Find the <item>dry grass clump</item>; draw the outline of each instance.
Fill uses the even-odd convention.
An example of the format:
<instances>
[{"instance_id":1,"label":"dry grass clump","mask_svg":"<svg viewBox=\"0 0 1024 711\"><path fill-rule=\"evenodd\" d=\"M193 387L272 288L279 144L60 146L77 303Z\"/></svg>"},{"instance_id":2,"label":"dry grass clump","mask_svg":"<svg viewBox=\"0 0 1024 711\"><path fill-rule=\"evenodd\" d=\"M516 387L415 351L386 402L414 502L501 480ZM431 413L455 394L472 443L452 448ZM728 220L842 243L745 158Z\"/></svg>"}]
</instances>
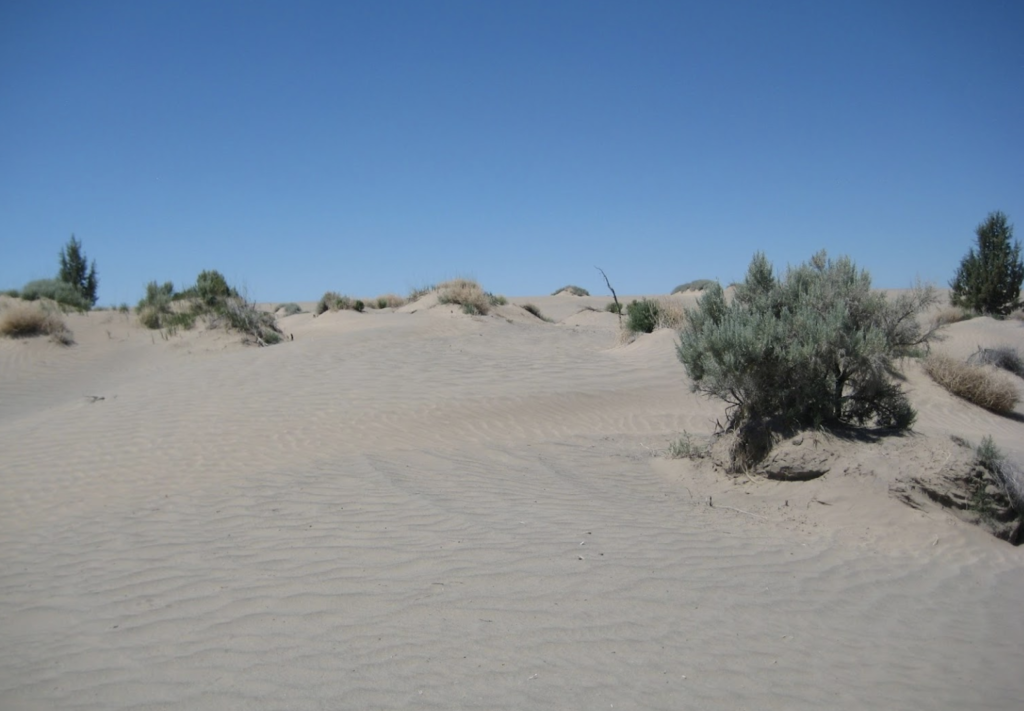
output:
<instances>
[{"instance_id":1,"label":"dry grass clump","mask_svg":"<svg viewBox=\"0 0 1024 711\"><path fill-rule=\"evenodd\" d=\"M949 306L937 313L934 318L934 326L939 327L967 320L974 316L971 312L961 307Z\"/></svg>"},{"instance_id":2,"label":"dry grass clump","mask_svg":"<svg viewBox=\"0 0 1024 711\"><path fill-rule=\"evenodd\" d=\"M924 369L933 380L951 393L968 401L998 414L1009 414L1018 403L1018 396L1015 384L991 369L978 365L972 365L940 354L932 354L924 362Z\"/></svg>"},{"instance_id":3,"label":"dry grass clump","mask_svg":"<svg viewBox=\"0 0 1024 711\"><path fill-rule=\"evenodd\" d=\"M442 304L457 304L462 306L463 312L473 315L486 315L492 306L503 305L508 302L504 297L485 292L476 281L467 279L453 279L437 286L438 302Z\"/></svg>"},{"instance_id":4,"label":"dry grass clump","mask_svg":"<svg viewBox=\"0 0 1024 711\"><path fill-rule=\"evenodd\" d=\"M0 313L0 335L16 338L32 337L43 335L49 335L54 342L64 345L73 345L73 335L64 322L57 307L49 309L42 305L20 303L14 305Z\"/></svg>"}]
</instances>

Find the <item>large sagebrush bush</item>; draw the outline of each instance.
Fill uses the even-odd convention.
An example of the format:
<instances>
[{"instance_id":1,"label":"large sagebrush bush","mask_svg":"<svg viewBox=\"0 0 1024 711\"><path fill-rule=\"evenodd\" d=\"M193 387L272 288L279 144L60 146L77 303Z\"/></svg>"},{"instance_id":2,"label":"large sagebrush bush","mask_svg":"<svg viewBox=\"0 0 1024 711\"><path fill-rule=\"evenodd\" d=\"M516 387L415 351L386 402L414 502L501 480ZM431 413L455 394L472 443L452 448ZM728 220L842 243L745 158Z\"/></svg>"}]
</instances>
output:
<instances>
[{"instance_id":1,"label":"large sagebrush bush","mask_svg":"<svg viewBox=\"0 0 1024 711\"><path fill-rule=\"evenodd\" d=\"M805 264L790 269L779 279L764 254L756 253L730 304L719 284L710 285L694 310L688 310L676 352L689 374L694 390L727 402L727 428L739 432L740 440L759 439L757 446L740 448L757 458L768 453L771 434L799 428L853 423L905 429L911 426L916 416L901 388L892 379L895 360L924 343L932 333L923 331L915 316L936 300L935 291L923 286L892 301L871 289L870 276L845 257L832 261L822 251Z\"/></svg>"}]
</instances>

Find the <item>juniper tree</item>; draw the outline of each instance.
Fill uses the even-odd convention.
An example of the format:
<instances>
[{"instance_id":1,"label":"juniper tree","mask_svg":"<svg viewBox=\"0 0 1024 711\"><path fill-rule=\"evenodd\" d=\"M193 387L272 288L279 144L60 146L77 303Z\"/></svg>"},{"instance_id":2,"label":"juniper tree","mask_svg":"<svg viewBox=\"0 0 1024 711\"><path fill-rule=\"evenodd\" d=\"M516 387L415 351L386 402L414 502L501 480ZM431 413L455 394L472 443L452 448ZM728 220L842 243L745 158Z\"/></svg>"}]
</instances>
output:
<instances>
[{"instance_id":1,"label":"juniper tree","mask_svg":"<svg viewBox=\"0 0 1024 711\"><path fill-rule=\"evenodd\" d=\"M1024 264L1021 259L1021 244L1013 239L1013 227L1002 212L996 211L988 215L987 219L976 228L977 251L972 247L963 259L954 279L950 283L951 290L950 300L952 305L964 307L985 314L1006 315L1020 306L1020 292L1024 276Z\"/></svg>"},{"instance_id":2,"label":"juniper tree","mask_svg":"<svg viewBox=\"0 0 1024 711\"><path fill-rule=\"evenodd\" d=\"M728 428L744 433L767 433L795 428L856 423L903 429L910 428L916 416L901 388L891 378L895 360L926 341L931 334L922 330L915 317L920 310L935 302L934 289L921 287L892 301L871 289L870 276L845 256L833 262L821 251L808 263L789 269L782 280L762 253L756 254L731 303L727 302L720 284L711 284L695 310L689 310L676 352L690 376L694 390L726 401Z\"/></svg>"},{"instance_id":3,"label":"juniper tree","mask_svg":"<svg viewBox=\"0 0 1024 711\"><path fill-rule=\"evenodd\" d=\"M60 267L58 275L59 280L71 285L91 307L97 302L98 281L95 260L89 265L83 252L81 242L72 235L68 243L59 253Z\"/></svg>"}]
</instances>

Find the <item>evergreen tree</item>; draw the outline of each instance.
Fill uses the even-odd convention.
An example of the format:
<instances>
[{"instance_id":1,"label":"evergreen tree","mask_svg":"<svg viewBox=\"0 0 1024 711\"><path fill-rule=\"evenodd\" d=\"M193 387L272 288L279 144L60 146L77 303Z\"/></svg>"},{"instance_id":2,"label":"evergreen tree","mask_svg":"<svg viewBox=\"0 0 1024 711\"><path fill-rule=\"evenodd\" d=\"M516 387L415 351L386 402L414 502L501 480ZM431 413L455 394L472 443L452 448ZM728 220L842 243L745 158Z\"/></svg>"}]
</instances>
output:
<instances>
[{"instance_id":1,"label":"evergreen tree","mask_svg":"<svg viewBox=\"0 0 1024 711\"><path fill-rule=\"evenodd\" d=\"M80 242L72 235L68 243L60 253L60 268L58 276L59 280L71 285L88 303L90 307L95 305L97 298L98 280L95 259L89 267Z\"/></svg>"},{"instance_id":2,"label":"evergreen tree","mask_svg":"<svg viewBox=\"0 0 1024 711\"><path fill-rule=\"evenodd\" d=\"M970 309L985 314L1006 315L1020 306L1020 292L1024 276L1024 263L1021 259L1021 243L1013 240L1013 227L1002 212L997 211L990 214L976 229L977 249L971 248L962 261L954 279L950 283L952 291L950 298L952 304Z\"/></svg>"}]
</instances>

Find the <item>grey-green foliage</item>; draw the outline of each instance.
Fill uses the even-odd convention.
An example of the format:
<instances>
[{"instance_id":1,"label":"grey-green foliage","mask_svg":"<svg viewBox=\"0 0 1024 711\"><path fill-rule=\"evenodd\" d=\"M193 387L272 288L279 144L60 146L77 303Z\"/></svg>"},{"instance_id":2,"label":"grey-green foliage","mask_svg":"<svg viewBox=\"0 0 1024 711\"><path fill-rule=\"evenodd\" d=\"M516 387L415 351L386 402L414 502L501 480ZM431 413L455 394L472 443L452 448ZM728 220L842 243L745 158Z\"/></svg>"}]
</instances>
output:
<instances>
[{"instance_id":1,"label":"grey-green foliage","mask_svg":"<svg viewBox=\"0 0 1024 711\"><path fill-rule=\"evenodd\" d=\"M965 307L984 314L1006 315L1020 306L1020 292L1024 277L1024 262L1021 258L1020 242L1013 240L1013 227L1002 212L997 211L990 214L985 221L976 228L977 251L972 247L963 259L954 279L950 283L951 290L950 299L952 305Z\"/></svg>"},{"instance_id":2,"label":"grey-green foliage","mask_svg":"<svg viewBox=\"0 0 1024 711\"><path fill-rule=\"evenodd\" d=\"M60 268L57 279L71 285L88 305L87 309L93 307L97 300L98 280L95 259L90 266L82 248L81 242L72 235L68 243L61 251L59 255Z\"/></svg>"},{"instance_id":3,"label":"grey-green foliage","mask_svg":"<svg viewBox=\"0 0 1024 711\"><path fill-rule=\"evenodd\" d=\"M921 287L892 301L871 290L870 277L845 256L833 262L821 251L807 263L791 269L779 280L763 253L755 254L744 282L738 285L733 303L727 303L721 286L711 284L681 331L676 353L690 375L693 390L723 399L729 406L728 427L755 432L853 422L906 429L912 425L915 415L900 387L891 380L895 360L926 341L932 333L922 331L915 317L920 310L935 302L934 289Z\"/></svg>"},{"instance_id":4,"label":"grey-green foliage","mask_svg":"<svg viewBox=\"0 0 1024 711\"><path fill-rule=\"evenodd\" d=\"M41 279L30 282L23 287L20 295L23 300L34 301L41 298L50 299L60 305L82 311L90 309L93 304L73 285L59 279Z\"/></svg>"}]
</instances>

